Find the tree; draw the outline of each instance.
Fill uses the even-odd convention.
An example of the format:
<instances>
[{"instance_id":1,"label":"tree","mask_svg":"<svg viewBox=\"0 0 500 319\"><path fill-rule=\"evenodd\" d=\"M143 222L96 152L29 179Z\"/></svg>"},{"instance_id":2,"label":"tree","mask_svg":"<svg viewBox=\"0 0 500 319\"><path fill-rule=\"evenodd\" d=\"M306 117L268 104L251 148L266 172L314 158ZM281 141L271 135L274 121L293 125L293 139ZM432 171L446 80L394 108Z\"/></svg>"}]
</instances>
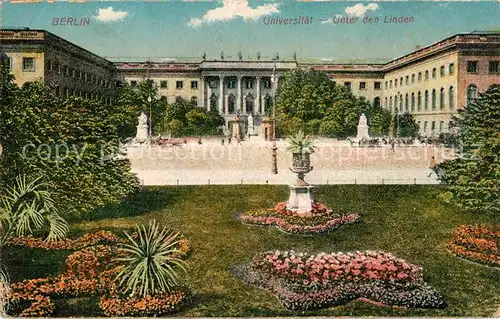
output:
<instances>
[{"instance_id":1,"label":"tree","mask_svg":"<svg viewBox=\"0 0 500 319\"><path fill-rule=\"evenodd\" d=\"M55 205L65 217L84 215L101 206L119 201L124 197L136 191L139 186L137 178L130 172L130 164L128 160L120 158L118 129L121 124L120 118L113 115L114 109L95 101L75 97L59 98L52 94L51 89L39 82L26 84L21 88L12 93L12 102L8 105L1 105L2 119L0 126L0 142L3 146L3 153L0 159L0 176L7 182L13 182L18 175L25 174L32 176L44 176L51 192L57 200Z\"/></svg>"},{"instance_id":2,"label":"tree","mask_svg":"<svg viewBox=\"0 0 500 319\"><path fill-rule=\"evenodd\" d=\"M355 135L359 117L364 112L370 108L370 104L363 98L357 98L350 91L343 87L335 85L324 72L295 69L288 72L280 86L278 93L277 117L280 133L286 135L292 135L299 130L303 130L307 134L319 134L328 136L345 137Z\"/></svg>"},{"instance_id":3,"label":"tree","mask_svg":"<svg viewBox=\"0 0 500 319\"><path fill-rule=\"evenodd\" d=\"M113 107L115 111L113 116L119 118L121 124L118 129L120 134L129 137L134 136L136 132L137 119L141 112L147 114L151 124L152 135L161 133L164 126L163 120L165 116L165 109L167 104L165 99L159 95L158 88L153 80L149 79L141 82L134 88L127 84L120 88L118 92L117 105Z\"/></svg>"},{"instance_id":4,"label":"tree","mask_svg":"<svg viewBox=\"0 0 500 319\"><path fill-rule=\"evenodd\" d=\"M446 161L438 165L438 169L442 172L441 180L443 184L447 185L448 191L443 197L446 201L454 203L460 207L476 212L486 212L496 214L500 213L500 203L498 191L500 186L500 86L494 86L484 93L476 100L465 108L464 112L455 119L459 128L459 136L461 157Z\"/></svg>"},{"instance_id":5,"label":"tree","mask_svg":"<svg viewBox=\"0 0 500 319\"><path fill-rule=\"evenodd\" d=\"M220 115L216 109L207 112L206 110L198 107L196 105L193 101L187 101L180 98L175 103L168 105L165 111L165 116L163 120L166 131L170 132L171 135L176 137L186 135L190 136L194 135L198 136L203 135L213 135L220 134L220 126L224 124L224 118Z\"/></svg>"},{"instance_id":6,"label":"tree","mask_svg":"<svg viewBox=\"0 0 500 319\"><path fill-rule=\"evenodd\" d=\"M379 106L372 106L366 113L367 118L371 136L386 136L389 134L390 124L391 126L392 115L390 111Z\"/></svg>"},{"instance_id":7,"label":"tree","mask_svg":"<svg viewBox=\"0 0 500 319\"><path fill-rule=\"evenodd\" d=\"M407 113L401 114L395 114L393 121L393 132L397 132L397 127L399 124L399 137L414 137L418 136L419 132L419 127L414 118L413 114Z\"/></svg>"},{"instance_id":8,"label":"tree","mask_svg":"<svg viewBox=\"0 0 500 319\"><path fill-rule=\"evenodd\" d=\"M330 109L334 98L334 85L324 72L312 71L307 72L299 69L295 69L288 72L280 85L278 92L277 116L281 130L287 135L292 135L297 129L296 125L301 125L306 133L316 133L310 132L311 128L317 127L317 125L312 125L308 127L307 124L310 120L321 119L324 115L325 110Z\"/></svg>"}]
</instances>

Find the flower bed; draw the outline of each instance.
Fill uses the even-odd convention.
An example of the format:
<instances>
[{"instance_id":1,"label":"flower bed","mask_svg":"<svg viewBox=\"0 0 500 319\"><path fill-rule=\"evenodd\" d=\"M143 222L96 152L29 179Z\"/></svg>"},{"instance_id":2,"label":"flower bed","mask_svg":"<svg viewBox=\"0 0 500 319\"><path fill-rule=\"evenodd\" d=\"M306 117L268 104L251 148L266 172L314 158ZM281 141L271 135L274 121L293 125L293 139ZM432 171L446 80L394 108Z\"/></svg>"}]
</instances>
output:
<instances>
[{"instance_id":1,"label":"flower bed","mask_svg":"<svg viewBox=\"0 0 500 319\"><path fill-rule=\"evenodd\" d=\"M388 305L419 308L441 308L445 306L442 296L423 281L422 268L395 257L389 253L379 252L371 252L341 253L312 255L290 251L276 251L257 254L251 263L236 267L236 276L247 283L255 285L268 291L275 295L285 307L294 310L309 310L339 305L361 297Z\"/></svg>"},{"instance_id":2,"label":"flower bed","mask_svg":"<svg viewBox=\"0 0 500 319\"><path fill-rule=\"evenodd\" d=\"M238 216L239 220L245 223L261 225L273 225L286 232L297 234L311 235L329 232L337 228L341 225L354 223L360 221L361 217L358 213L338 214L335 213L322 203L313 203L313 210L303 216L299 216L295 213L286 209L286 202L281 202L271 209L262 209L254 210L243 213Z\"/></svg>"},{"instance_id":3,"label":"flower bed","mask_svg":"<svg viewBox=\"0 0 500 319\"><path fill-rule=\"evenodd\" d=\"M455 255L472 261L495 267L500 267L500 254L499 250L500 234L500 227L491 227L484 225L463 225L454 230L452 241L447 244L449 251Z\"/></svg>"},{"instance_id":4,"label":"flower bed","mask_svg":"<svg viewBox=\"0 0 500 319\"><path fill-rule=\"evenodd\" d=\"M11 246L17 246L31 248L39 248L49 250L76 250L102 243L114 242L120 239L119 237L109 231L100 230L93 233L86 234L76 239L71 239L67 238L65 239L48 241L40 238L36 238L32 236L26 236L12 237L8 239L7 244Z\"/></svg>"},{"instance_id":5,"label":"flower bed","mask_svg":"<svg viewBox=\"0 0 500 319\"><path fill-rule=\"evenodd\" d=\"M22 317L35 316L48 316L54 311L54 305L51 298L88 296L103 295L99 304L105 315L111 316L126 315L132 316L139 315L145 316L150 315L167 314L177 309L186 296L186 292L179 290L172 293L153 297L148 295L145 299L125 297L119 294L114 281L115 277L122 267L117 261L117 257L123 257L118 247L110 243L122 240L110 232L97 232L102 235L88 234L74 240L68 240L58 245L54 245L55 249L77 249L85 244L87 247L76 251L67 257L63 273L56 276L26 280L10 284L11 292L9 298L9 314ZM181 239L178 246L180 257L186 257L190 249L189 240ZM108 244L106 245L87 246L90 237L98 244L104 237ZM38 247L31 243L39 243L38 240L29 240L29 247ZM24 241L13 239L17 246ZM145 307L141 306L149 302L153 303Z\"/></svg>"}]
</instances>

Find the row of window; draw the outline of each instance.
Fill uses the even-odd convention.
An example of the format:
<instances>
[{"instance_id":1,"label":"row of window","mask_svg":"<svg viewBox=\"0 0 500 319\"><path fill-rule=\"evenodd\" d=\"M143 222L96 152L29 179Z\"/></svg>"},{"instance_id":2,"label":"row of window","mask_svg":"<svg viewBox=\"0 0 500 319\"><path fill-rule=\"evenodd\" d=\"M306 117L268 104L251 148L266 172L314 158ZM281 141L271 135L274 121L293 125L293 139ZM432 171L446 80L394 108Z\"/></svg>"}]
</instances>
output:
<instances>
[{"instance_id":1,"label":"row of window","mask_svg":"<svg viewBox=\"0 0 500 319\"><path fill-rule=\"evenodd\" d=\"M247 89L254 89L254 79L248 78L243 81L243 87ZM225 88L230 89L235 89L238 81L231 79L225 81ZM262 81L265 89L272 89L272 83L270 79L265 79ZM184 81L178 79L175 83L175 89L183 89L184 85ZM160 88L165 89L169 87L167 80L160 80ZM208 84L210 88L218 88L218 81L209 81ZM198 89L198 80L191 80L191 89ZM139 83L137 80L131 80L129 84L133 87L137 87Z\"/></svg>"},{"instance_id":2,"label":"row of window","mask_svg":"<svg viewBox=\"0 0 500 319\"><path fill-rule=\"evenodd\" d=\"M111 105L112 101L112 97L106 97L101 94L97 93L89 92L85 92L81 90L78 90L66 88L61 88L57 85L54 89L54 91L55 95L59 97L68 97L72 96L85 98L86 99L90 99L98 101L102 101L106 105Z\"/></svg>"},{"instance_id":3,"label":"row of window","mask_svg":"<svg viewBox=\"0 0 500 319\"><path fill-rule=\"evenodd\" d=\"M385 97L384 103L384 107L394 112L400 111L413 112L422 110L422 103L424 110L428 110L430 101L432 111L437 109L437 90L433 89L430 94L428 89L422 94L421 90L417 94L413 93L409 94L407 92L403 98L403 94L387 97ZM450 110L455 107L455 90L453 86L450 86L447 91L445 88L441 88L439 92L439 107L442 111L446 105L446 100ZM429 94L431 98L429 101Z\"/></svg>"},{"instance_id":4,"label":"row of window","mask_svg":"<svg viewBox=\"0 0 500 319\"><path fill-rule=\"evenodd\" d=\"M246 113L250 114L254 112L255 98L250 94L245 97L244 103L244 109ZM234 94L229 94L227 101L227 114L232 114L236 112L236 103L237 99ZM272 105L272 99L270 95L266 94L264 98L264 112L267 113ZM217 108L219 99L216 94L212 93L211 97L209 99L211 109ZM258 114L261 110L256 110Z\"/></svg>"},{"instance_id":5,"label":"row of window","mask_svg":"<svg viewBox=\"0 0 500 319\"><path fill-rule=\"evenodd\" d=\"M23 57L22 60L22 71L25 72L34 72L36 69L35 58L33 57ZM7 66L9 70L13 70L13 58L7 56L3 58L5 59L3 63Z\"/></svg>"},{"instance_id":6,"label":"row of window","mask_svg":"<svg viewBox=\"0 0 500 319\"><path fill-rule=\"evenodd\" d=\"M467 61L467 72L470 73L480 73L479 62L480 61ZM500 73L500 61L496 60L497 61L489 61L489 73L492 74L496 74Z\"/></svg>"},{"instance_id":7,"label":"row of window","mask_svg":"<svg viewBox=\"0 0 500 319\"><path fill-rule=\"evenodd\" d=\"M367 82L363 81L359 82L359 90L367 90ZM373 83L373 86L374 90L381 90L381 82L376 81L376 82ZM344 82L344 87L349 90L353 89L352 88L352 86L351 82ZM334 84L337 84L335 83L337 82L333 81Z\"/></svg>"},{"instance_id":8,"label":"row of window","mask_svg":"<svg viewBox=\"0 0 500 319\"><path fill-rule=\"evenodd\" d=\"M413 74L398 78L391 80L385 81L385 89L393 89L393 80L394 82L394 88L397 88L398 86L409 85L422 82L422 72L418 72L417 74ZM453 75L455 72L455 66L453 62L448 65L448 71L447 73L445 64L440 67L440 77L443 77L447 75ZM425 81L429 81L431 75L433 80L437 78L437 68L433 68L430 73L428 69L423 73Z\"/></svg>"},{"instance_id":9,"label":"row of window","mask_svg":"<svg viewBox=\"0 0 500 319\"><path fill-rule=\"evenodd\" d=\"M427 132L428 130L428 121L424 121L423 126L422 128L421 123L421 121L419 121L418 124L419 127L423 133ZM444 121L440 121L438 131L439 133L444 132ZM430 130L431 132L435 132L436 130L436 121L432 121L431 124ZM450 131L454 124L453 125L453 121L449 121L448 124L448 131L449 129Z\"/></svg>"},{"instance_id":10,"label":"row of window","mask_svg":"<svg viewBox=\"0 0 500 319\"><path fill-rule=\"evenodd\" d=\"M176 89L183 89L184 85L184 81L180 80L176 81L175 80ZM164 80L160 81L160 88L168 88L168 82L167 80ZM191 86L191 89L198 89L198 81L194 80L190 82ZM139 82L136 80L131 80L130 83L131 87L135 88L136 87L138 86Z\"/></svg>"},{"instance_id":11,"label":"row of window","mask_svg":"<svg viewBox=\"0 0 500 319\"><path fill-rule=\"evenodd\" d=\"M46 67L48 72L52 72L56 71L58 75L59 74L76 79L82 80L86 82L92 83L96 85L100 85L104 87L110 87L110 81L97 76L91 73L82 71L68 66L59 64L58 62L53 62L52 60L46 59Z\"/></svg>"}]
</instances>

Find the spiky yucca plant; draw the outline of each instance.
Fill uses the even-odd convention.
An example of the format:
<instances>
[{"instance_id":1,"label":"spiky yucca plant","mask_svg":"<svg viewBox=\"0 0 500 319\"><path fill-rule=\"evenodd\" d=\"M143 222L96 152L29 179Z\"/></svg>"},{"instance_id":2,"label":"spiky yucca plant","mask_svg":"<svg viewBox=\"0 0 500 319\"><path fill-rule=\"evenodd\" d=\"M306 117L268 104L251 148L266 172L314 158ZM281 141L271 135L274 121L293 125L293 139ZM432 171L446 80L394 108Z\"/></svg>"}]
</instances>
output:
<instances>
[{"instance_id":1,"label":"spiky yucca plant","mask_svg":"<svg viewBox=\"0 0 500 319\"><path fill-rule=\"evenodd\" d=\"M314 142L311 136L309 135L305 135L303 131L299 130L295 136L291 136L289 144L286 151L290 151L292 153L298 153L302 154L306 153L310 154L315 152L316 146L314 146Z\"/></svg>"},{"instance_id":2,"label":"spiky yucca plant","mask_svg":"<svg viewBox=\"0 0 500 319\"><path fill-rule=\"evenodd\" d=\"M13 236L20 236L32 234L35 229L39 229L48 226L49 232L46 240L54 240L64 238L69 228L67 222L58 214L53 200L49 191L43 188L47 185L41 181L41 177L31 179L23 175L17 177L15 185L5 190L4 194L0 198L0 247L4 244L8 237Z\"/></svg>"},{"instance_id":3,"label":"spiky yucca plant","mask_svg":"<svg viewBox=\"0 0 500 319\"><path fill-rule=\"evenodd\" d=\"M155 295L173 291L180 283L180 277L176 268L186 272L185 263L179 256L182 252L177 248L180 240L180 234L167 230L166 228L160 229L155 220L149 222L148 227L136 225L137 235L135 239L129 234L125 232L128 242L120 244L120 250L127 256L117 259L120 263L124 265L122 270L117 274L116 279L123 292L128 292L132 295L138 295L144 297L147 295Z\"/></svg>"}]
</instances>

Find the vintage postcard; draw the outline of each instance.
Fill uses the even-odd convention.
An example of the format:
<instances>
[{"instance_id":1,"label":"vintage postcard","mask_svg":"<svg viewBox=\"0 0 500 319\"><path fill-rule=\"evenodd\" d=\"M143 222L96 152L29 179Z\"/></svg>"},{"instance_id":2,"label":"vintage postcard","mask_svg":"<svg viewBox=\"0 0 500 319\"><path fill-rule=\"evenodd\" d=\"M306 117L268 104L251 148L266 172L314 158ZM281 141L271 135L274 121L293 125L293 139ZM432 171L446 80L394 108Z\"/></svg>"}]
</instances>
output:
<instances>
[{"instance_id":1,"label":"vintage postcard","mask_svg":"<svg viewBox=\"0 0 500 319\"><path fill-rule=\"evenodd\" d=\"M500 317L500 1L458 1L198 0L118 1L70 0L0 0L0 316L31 317L276 317L316 316L393 317Z\"/></svg>"}]
</instances>

